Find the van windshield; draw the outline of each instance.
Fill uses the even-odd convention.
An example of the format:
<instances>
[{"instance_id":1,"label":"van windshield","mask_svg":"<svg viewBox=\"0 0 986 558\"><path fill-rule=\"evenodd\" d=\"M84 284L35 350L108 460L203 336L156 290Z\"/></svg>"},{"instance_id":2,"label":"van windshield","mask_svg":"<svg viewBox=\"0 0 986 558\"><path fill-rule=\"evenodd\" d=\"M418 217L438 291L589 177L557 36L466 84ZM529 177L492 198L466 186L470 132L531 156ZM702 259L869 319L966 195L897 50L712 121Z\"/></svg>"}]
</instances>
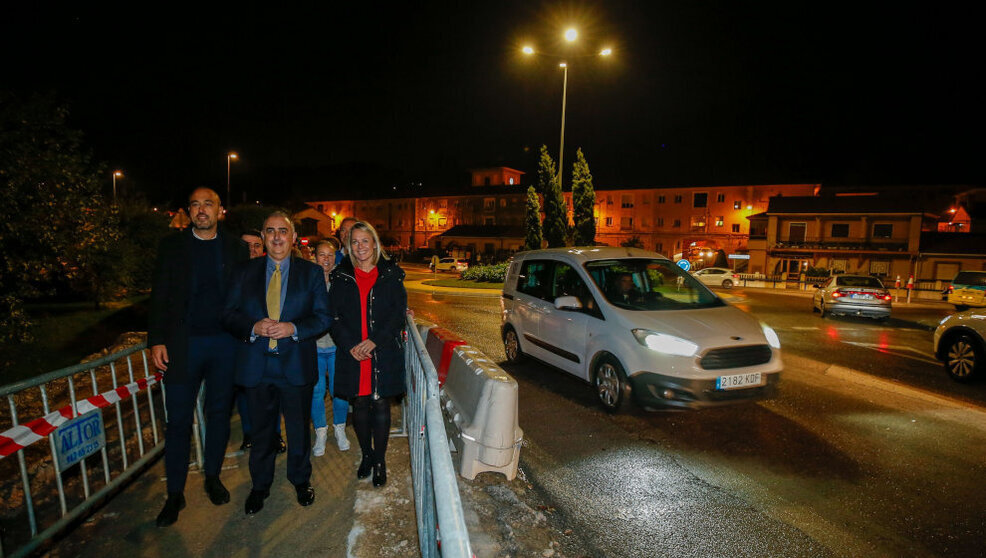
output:
<instances>
[{"instance_id":1,"label":"van windshield","mask_svg":"<svg viewBox=\"0 0 986 558\"><path fill-rule=\"evenodd\" d=\"M958 273L952 282L956 286L977 286L979 287L986 286L986 272L975 272L966 271Z\"/></svg>"},{"instance_id":2,"label":"van windshield","mask_svg":"<svg viewBox=\"0 0 986 558\"><path fill-rule=\"evenodd\" d=\"M693 277L668 260L640 258L622 258L587 262L585 266L586 271L609 302L615 306L625 309L643 311L692 309L724 306L724 302Z\"/></svg>"}]
</instances>

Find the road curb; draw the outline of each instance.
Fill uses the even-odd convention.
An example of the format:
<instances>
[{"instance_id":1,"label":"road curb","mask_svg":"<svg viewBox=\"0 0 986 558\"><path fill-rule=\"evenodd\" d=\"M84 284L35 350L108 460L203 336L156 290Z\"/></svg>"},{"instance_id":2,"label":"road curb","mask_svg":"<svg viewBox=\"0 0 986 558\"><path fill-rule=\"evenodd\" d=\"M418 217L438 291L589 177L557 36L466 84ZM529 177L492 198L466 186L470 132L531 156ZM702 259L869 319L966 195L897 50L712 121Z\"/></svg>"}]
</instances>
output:
<instances>
[{"instance_id":1,"label":"road curb","mask_svg":"<svg viewBox=\"0 0 986 558\"><path fill-rule=\"evenodd\" d=\"M975 414L979 429L986 430L986 408L970 402L934 393L924 389L906 385L856 370L786 353L783 357L786 368L794 367L856 384L878 389L951 409L956 409L970 412Z\"/></svg>"},{"instance_id":2,"label":"road curb","mask_svg":"<svg viewBox=\"0 0 986 558\"><path fill-rule=\"evenodd\" d=\"M453 287L445 287L426 285L423 282L431 279L419 280L405 281L405 289L410 291L444 295L463 296L490 298L499 298L501 294L500 290L492 289L476 289Z\"/></svg>"}]
</instances>

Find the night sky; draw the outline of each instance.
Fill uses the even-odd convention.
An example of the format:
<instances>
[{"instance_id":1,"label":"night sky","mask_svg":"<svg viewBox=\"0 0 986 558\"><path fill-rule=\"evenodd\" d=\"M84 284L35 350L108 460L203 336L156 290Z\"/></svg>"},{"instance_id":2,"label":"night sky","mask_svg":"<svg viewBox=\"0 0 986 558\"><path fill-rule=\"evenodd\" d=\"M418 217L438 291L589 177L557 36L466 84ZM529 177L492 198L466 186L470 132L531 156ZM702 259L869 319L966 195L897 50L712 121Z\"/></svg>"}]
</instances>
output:
<instances>
[{"instance_id":1,"label":"night sky","mask_svg":"<svg viewBox=\"0 0 986 558\"><path fill-rule=\"evenodd\" d=\"M518 51L525 42L567 56L570 63L565 162L568 177L576 148L583 147L599 188L689 185L819 182L834 185L921 184L983 184L984 69L980 22L967 8L930 6L921 9L816 3L672 2L413 2L334 4L318 11L260 10L180 10L164 3L99 10L86 6L5 7L0 15L0 88L22 93L54 91L71 109L71 126L82 130L96 159L127 173L119 188L138 189L154 202L180 201L194 185L208 185L225 192L226 152L234 149L242 158L231 167L234 196L276 202L287 196L352 197L371 191L425 192L465 187L468 168L506 164L534 174L540 144L557 160L562 81L555 57L526 58ZM566 46L559 38L569 24L581 30L578 43ZM614 48L610 58L591 56L603 46Z\"/></svg>"}]
</instances>

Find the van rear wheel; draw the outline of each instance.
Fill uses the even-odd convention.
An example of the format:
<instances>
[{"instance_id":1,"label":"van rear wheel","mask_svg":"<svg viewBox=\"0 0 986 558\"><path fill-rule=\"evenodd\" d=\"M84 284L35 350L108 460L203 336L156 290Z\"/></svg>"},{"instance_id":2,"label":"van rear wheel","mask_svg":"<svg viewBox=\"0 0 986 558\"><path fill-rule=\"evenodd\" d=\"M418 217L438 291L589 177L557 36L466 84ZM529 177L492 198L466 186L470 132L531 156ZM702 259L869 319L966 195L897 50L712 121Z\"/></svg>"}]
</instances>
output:
<instances>
[{"instance_id":1,"label":"van rear wheel","mask_svg":"<svg viewBox=\"0 0 986 558\"><path fill-rule=\"evenodd\" d=\"M605 410L610 413L615 413L625 410L628 406L630 395L630 387L623 369L615 357L608 355L599 359L594 371L593 383L597 397Z\"/></svg>"},{"instance_id":2,"label":"van rear wheel","mask_svg":"<svg viewBox=\"0 0 986 558\"><path fill-rule=\"evenodd\" d=\"M503 337L504 348L507 362L511 364L517 364L523 361L524 355L521 349L518 336L514 328L508 325L504 330Z\"/></svg>"}]
</instances>

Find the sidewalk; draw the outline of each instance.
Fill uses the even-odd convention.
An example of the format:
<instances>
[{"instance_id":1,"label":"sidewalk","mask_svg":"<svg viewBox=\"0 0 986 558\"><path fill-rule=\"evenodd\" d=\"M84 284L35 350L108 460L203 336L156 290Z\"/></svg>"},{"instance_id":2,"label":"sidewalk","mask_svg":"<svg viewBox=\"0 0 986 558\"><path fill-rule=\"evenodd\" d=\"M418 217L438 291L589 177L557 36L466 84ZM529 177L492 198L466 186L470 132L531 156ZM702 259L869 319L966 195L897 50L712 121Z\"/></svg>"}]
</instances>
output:
<instances>
[{"instance_id":1,"label":"sidewalk","mask_svg":"<svg viewBox=\"0 0 986 558\"><path fill-rule=\"evenodd\" d=\"M387 453L388 481L383 488L374 488L369 479L358 481L354 475L361 456L351 426L348 432L352 447L348 452L338 452L331 440L324 456L312 458L313 470L312 483L316 491L316 501L309 507L298 506L294 489L285 476L285 455L278 455L274 484L262 510L253 516L245 515L243 507L251 486L248 468L248 453L231 451L227 456L221 478L231 493L231 502L218 507L210 503L203 489L203 475L196 471L190 471L185 492L187 504L175 525L158 529L155 519L166 498L163 458L159 460L83 523L55 544L47 556L105 558L109 556L174 557L198 556L222 558L236 556L295 557L300 556L405 557L419 554L407 439L392 436ZM239 419L233 418L234 439L228 444L231 450L239 447ZM400 421L397 411L394 424Z\"/></svg>"}]
</instances>

